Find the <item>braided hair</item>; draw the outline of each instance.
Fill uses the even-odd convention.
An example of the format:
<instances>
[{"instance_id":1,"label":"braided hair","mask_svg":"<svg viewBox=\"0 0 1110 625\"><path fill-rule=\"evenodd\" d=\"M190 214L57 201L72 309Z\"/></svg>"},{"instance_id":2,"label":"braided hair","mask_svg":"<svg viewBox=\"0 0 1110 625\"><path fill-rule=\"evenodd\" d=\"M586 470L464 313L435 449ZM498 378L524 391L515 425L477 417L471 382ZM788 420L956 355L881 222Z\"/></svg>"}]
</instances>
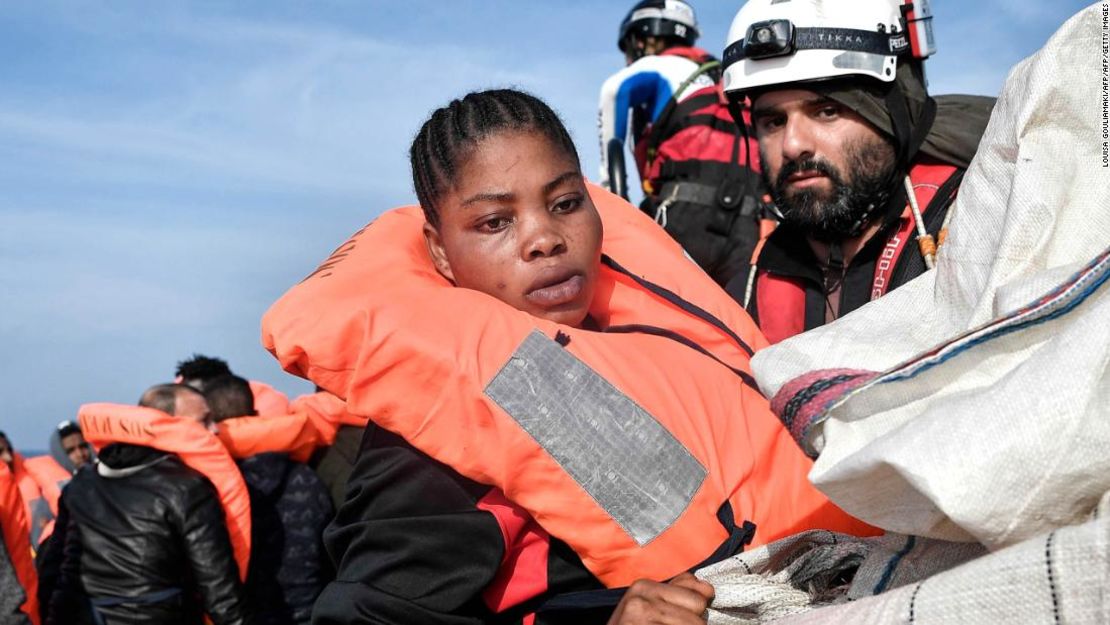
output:
<instances>
[{"instance_id":1,"label":"braided hair","mask_svg":"<svg viewBox=\"0 0 1110 625\"><path fill-rule=\"evenodd\" d=\"M511 131L527 131L543 133L556 147L562 148L579 168L580 162L576 148L566 128L556 113L543 101L527 93L511 89L498 89L470 93L433 112L431 116L423 125L412 144L410 154L414 188L426 219L433 226L439 226L437 202L454 183L466 157L481 141L498 132Z\"/></svg>"}]
</instances>

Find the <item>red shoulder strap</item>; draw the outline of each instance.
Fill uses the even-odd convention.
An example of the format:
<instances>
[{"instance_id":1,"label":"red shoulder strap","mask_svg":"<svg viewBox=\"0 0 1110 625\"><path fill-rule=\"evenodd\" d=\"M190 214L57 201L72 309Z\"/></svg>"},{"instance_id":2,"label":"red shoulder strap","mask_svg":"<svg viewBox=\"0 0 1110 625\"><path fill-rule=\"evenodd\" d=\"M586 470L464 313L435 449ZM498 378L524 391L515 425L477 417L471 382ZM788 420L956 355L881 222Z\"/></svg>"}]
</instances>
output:
<instances>
[{"instance_id":1,"label":"red shoulder strap","mask_svg":"<svg viewBox=\"0 0 1110 625\"><path fill-rule=\"evenodd\" d=\"M893 271L910 240L916 240L916 224L908 203L899 219L898 228L887 241L876 264L871 293L871 300L877 299L889 291ZM959 169L955 166L937 161L927 160L916 163L910 170L909 175L918 205L923 215L929 213L933 201L938 191ZM910 253L920 253L915 250Z\"/></svg>"},{"instance_id":2,"label":"red shoulder strap","mask_svg":"<svg viewBox=\"0 0 1110 625\"><path fill-rule=\"evenodd\" d=\"M708 52L700 48L691 46L677 46L665 50L658 55L661 56L678 56L692 61L700 65L715 59Z\"/></svg>"}]
</instances>

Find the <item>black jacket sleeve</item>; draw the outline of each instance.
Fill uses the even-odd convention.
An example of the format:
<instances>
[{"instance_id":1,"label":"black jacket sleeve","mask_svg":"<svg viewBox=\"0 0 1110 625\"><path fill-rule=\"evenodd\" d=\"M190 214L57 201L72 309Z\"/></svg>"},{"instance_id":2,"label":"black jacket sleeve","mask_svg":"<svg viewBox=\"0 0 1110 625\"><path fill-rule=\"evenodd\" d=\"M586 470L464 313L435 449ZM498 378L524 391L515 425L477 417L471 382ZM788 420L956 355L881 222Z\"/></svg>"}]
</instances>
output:
<instances>
[{"instance_id":1,"label":"black jacket sleeve","mask_svg":"<svg viewBox=\"0 0 1110 625\"><path fill-rule=\"evenodd\" d=\"M64 543L66 538L69 516L65 508L64 500L60 500L53 534L40 546L35 557L35 565L38 576L38 597L43 621L46 622L54 590L57 585L62 565Z\"/></svg>"},{"instance_id":2,"label":"black jacket sleeve","mask_svg":"<svg viewBox=\"0 0 1110 625\"><path fill-rule=\"evenodd\" d=\"M219 502L214 488L205 479L188 484L184 497L182 517L178 521L181 525L186 555L198 589L202 597L205 610L215 625L243 625L247 623L244 596L225 521L223 510Z\"/></svg>"},{"instance_id":3,"label":"black jacket sleeve","mask_svg":"<svg viewBox=\"0 0 1110 625\"><path fill-rule=\"evenodd\" d=\"M467 625L486 622L494 617L482 603L481 593L497 572L505 548L497 519L474 505L490 488L468 480L409 446L400 437L371 426L363 440L361 452L349 482L346 499L324 537L328 551L337 568L337 579L326 587L313 612L313 625L420 623L424 624Z\"/></svg>"},{"instance_id":4,"label":"black jacket sleeve","mask_svg":"<svg viewBox=\"0 0 1110 625\"><path fill-rule=\"evenodd\" d=\"M55 529L38 564L40 568L40 583L45 580L45 584L40 585L39 595L42 600L41 609L45 625L83 625L92 622L80 581L80 564L82 549L80 535L73 517L69 512L66 495L64 490L59 503L59 513L55 523Z\"/></svg>"}]
</instances>

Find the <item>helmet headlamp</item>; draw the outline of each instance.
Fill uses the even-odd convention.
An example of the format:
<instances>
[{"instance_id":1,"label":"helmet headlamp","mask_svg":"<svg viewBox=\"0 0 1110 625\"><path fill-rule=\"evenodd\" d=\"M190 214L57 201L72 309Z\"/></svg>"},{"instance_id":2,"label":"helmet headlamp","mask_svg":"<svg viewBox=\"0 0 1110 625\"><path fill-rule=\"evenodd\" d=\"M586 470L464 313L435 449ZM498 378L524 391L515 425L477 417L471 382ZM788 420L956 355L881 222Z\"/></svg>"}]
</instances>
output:
<instances>
[{"instance_id":1,"label":"helmet headlamp","mask_svg":"<svg viewBox=\"0 0 1110 625\"><path fill-rule=\"evenodd\" d=\"M746 58L755 59L762 59L793 54L794 50L795 29L792 21L779 19L758 22L751 25L744 40L743 53Z\"/></svg>"}]
</instances>

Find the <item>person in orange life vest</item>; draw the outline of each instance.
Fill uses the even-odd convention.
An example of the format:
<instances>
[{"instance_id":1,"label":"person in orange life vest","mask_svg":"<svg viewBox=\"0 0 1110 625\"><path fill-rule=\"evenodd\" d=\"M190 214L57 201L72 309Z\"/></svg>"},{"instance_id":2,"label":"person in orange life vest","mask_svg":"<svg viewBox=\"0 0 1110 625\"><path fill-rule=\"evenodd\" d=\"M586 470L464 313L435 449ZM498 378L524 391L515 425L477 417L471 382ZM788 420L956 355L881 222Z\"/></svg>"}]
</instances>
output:
<instances>
[{"instance_id":1,"label":"person in orange life vest","mask_svg":"<svg viewBox=\"0 0 1110 625\"><path fill-rule=\"evenodd\" d=\"M178 363L175 372L175 382L189 385L203 392L205 382L220 376L233 374L227 362L221 359L195 354L191 358ZM290 403L287 396L266 383L251 380L250 383L254 397L255 406L259 415L284 415L290 413Z\"/></svg>"},{"instance_id":2,"label":"person in orange life vest","mask_svg":"<svg viewBox=\"0 0 1110 625\"><path fill-rule=\"evenodd\" d=\"M15 625L39 625L39 604L37 600L37 576L32 554L28 547L30 540L27 522L20 493L1 450L0 475L0 623L11 623Z\"/></svg>"},{"instance_id":3,"label":"person in orange life vest","mask_svg":"<svg viewBox=\"0 0 1110 625\"><path fill-rule=\"evenodd\" d=\"M61 569L50 574L57 582L51 590L46 623L55 625L89 622L116 624L201 625L206 615L216 625L242 625L248 622L246 604L222 508L214 487L202 474L186 466L178 456L140 445L116 443L103 446L95 469L79 471L63 493L55 539L50 542L50 550L61 549L62 555L48 558ZM138 404L183 419L190 419L215 430L207 404L201 392L181 384L166 384L149 388Z\"/></svg>"},{"instance_id":4,"label":"person in orange life vest","mask_svg":"<svg viewBox=\"0 0 1110 625\"><path fill-rule=\"evenodd\" d=\"M736 110L748 98L765 179L783 223L764 242L754 262L726 286L729 293L747 308L772 343L829 322L896 288L932 267L949 209L993 107L993 99L971 96L930 97L925 88L924 59L932 53L931 15L927 1L855 0L800 0L788 3L751 0L741 8L732 25L724 58L724 88Z\"/></svg>"},{"instance_id":5,"label":"person in orange life vest","mask_svg":"<svg viewBox=\"0 0 1110 625\"><path fill-rule=\"evenodd\" d=\"M10 471L14 458L14 451L8 438L4 432L0 431L0 461L7 465Z\"/></svg>"},{"instance_id":6,"label":"person in orange life vest","mask_svg":"<svg viewBox=\"0 0 1110 625\"><path fill-rule=\"evenodd\" d=\"M59 500L63 489L71 480L73 475L83 467L91 466L95 459L95 455L90 444L86 441L78 423L68 420L60 423L51 433L49 441L50 455L27 459L25 464L32 473L40 473L38 481L42 488L42 492L55 516L59 514ZM40 586L40 605L48 605L50 589L54 586L55 580L50 577L50 573L59 570L59 563L47 561L50 556L60 557L60 550L50 548L47 542L54 539L52 535L45 539L36 554L36 567L44 573Z\"/></svg>"},{"instance_id":7,"label":"person in orange life vest","mask_svg":"<svg viewBox=\"0 0 1110 625\"><path fill-rule=\"evenodd\" d=\"M509 89L471 93L434 112L414 141L411 152L415 188L425 215L424 235L437 272L458 287L480 291L538 318L576 327L596 326L588 311L600 270L602 226L583 179L577 152L563 124L547 105L530 95ZM492 622L551 622L531 613L542 600L564 593L604 588L567 545L552 535L543 566L544 592L524 604L495 615L483 597L497 575L507 548L499 519L484 506L494 489L466 478L414 448L401 437L380 427L369 427L349 483L346 500L324 538L339 572L317 601L313 623L319 625L367 622L469 624ZM631 622L698 623L714 591L686 572L668 583L636 581L617 606L577 615L575 622Z\"/></svg>"},{"instance_id":8,"label":"person in orange life vest","mask_svg":"<svg viewBox=\"0 0 1110 625\"><path fill-rule=\"evenodd\" d=\"M63 421L52 432L49 439L50 455L25 459L25 466L39 484L52 512L57 515L58 500L62 490L76 472L83 467L91 465L95 458L91 445L86 441L77 423L73 421Z\"/></svg>"},{"instance_id":9,"label":"person in orange life vest","mask_svg":"<svg viewBox=\"0 0 1110 625\"><path fill-rule=\"evenodd\" d=\"M46 491L50 490L50 484L41 480L43 475L34 473L28 466L28 460L14 450L10 441L4 433L0 431L0 459L7 465L20 492L25 508L32 548L37 551L38 546L49 536L53 529L56 514L51 505L51 499Z\"/></svg>"},{"instance_id":10,"label":"person in orange life vest","mask_svg":"<svg viewBox=\"0 0 1110 625\"><path fill-rule=\"evenodd\" d=\"M51 433L49 440L50 455L29 458L24 461L25 470L34 478L53 516L57 517L59 501L62 491L75 473L83 467L88 466L96 458L92 448L85 439L78 424L74 421L67 420L60 423ZM36 554L37 558L46 554L45 542L51 539L52 525L48 525L43 532L43 537ZM35 565L42 569L42 562L37 561ZM50 580L42 586L49 587Z\"/></svg>"},{"instance_id":11,"label":"person in orange life vest","mask_svg":"<svg viewBox=\"0 0 1110 625\"><path fill-rule=\"evenodd\" d=\"M624 147L632 150L644 193L641 209L654 218L716 282L722 286L743 267L757 241L763 190L755 143L732 119L720 88L720 62L695 44L700 34L693 6L683 0L640 0L628 11L619 28L618 43L626 65L603 82L599 105L599 129L601 148L601 185L627 199Z\"/></svg>"},{"instance_id":12,"label":"person in orange life vest","mask_svg":"<svg viewBox=\"0 0 1110 625\"><path fill-rule=\"evenodd\" d=\"M43 543L50 537L58 511L58 501L62 490L78 467L88 463L92 451L73 422L63 422L50 436L51 455L25 458L11 450L10 442L0 432L0 456L5 448L12 461L8 462L26 504L26 512L30 522L31 538L37 554ZM63 432L66 442L65 446L61 441Z\"/></svg>"},{"instance_id":13,"label":"person in orange life vest","mask_svg":"<svg viewBox=\"0 0 1110 625\"><path fill-rule=\"evenodd\" d=\"M237 462L250 494L252 525L252 555L245 587L246 595L253 606L255 625L283 625L306 624L310 621L313 605L320 592L333 575L322 541L323 530L333 517L333 508L327 489L314 471L303 464L292 461L286 453L259 453ZM229 374L209 380L205 385L205 395L213 420L217 423L232 418L256 416L251 388L247 380Z\"/></svg>"}]
</instances>

